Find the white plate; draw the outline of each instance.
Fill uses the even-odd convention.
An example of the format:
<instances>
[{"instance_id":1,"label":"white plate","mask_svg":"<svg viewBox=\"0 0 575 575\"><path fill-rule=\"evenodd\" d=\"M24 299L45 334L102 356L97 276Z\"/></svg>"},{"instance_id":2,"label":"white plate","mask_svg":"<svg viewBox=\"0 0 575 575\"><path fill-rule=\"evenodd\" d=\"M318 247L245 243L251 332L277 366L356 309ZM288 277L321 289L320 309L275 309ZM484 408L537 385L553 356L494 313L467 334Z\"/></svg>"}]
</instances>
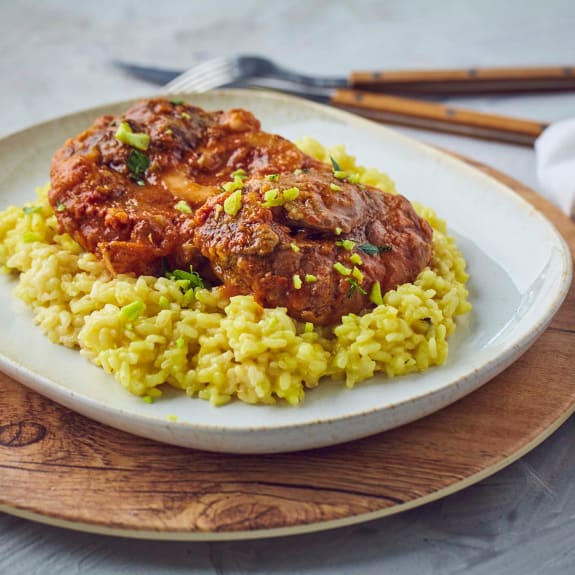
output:
<instances>
[{"instance_id":1,"label":"white plate","mask_svg":"<svg viewBox=\"0 0 575 575\"><path fill-rule=\"evenodd\" d=\"M124 391L116 381L75 352L53 344L35 326L30 311L12 296L14 281L7 277L0 278L0 367L11 376L44 395L76 411L115 428L168 443L216 451L244 453L282 452L330 445L381 432L432 413L478 388L514 361L544 330L565 296L571 280L571 258L563 239L544 217L507 187L452 157L407 138L381 126L332 109L285 96L239 90L190 96L187 101L209 109L245 107L260 117L264 129L294 139L311 136L328 146L343 142L361 164L389 172L401 193L434 208L448 224L468 262L473 313L463 318L450 342L450 356L445 365L420 374L388 380L378 376L350 391L342 384L328 382L309 393L301 406L252 406L237 402L217 408L204 401L190 399L178 392L169 392L163 400L150 405ZM33 199L34 187L47 182L50 158L66 138L86 129L97 115L123 113L131 102L124 102L56 119L0 140L0 208ZM177 415L177 421L167 421L167 415Z\"/></svg>"}]
</instances>

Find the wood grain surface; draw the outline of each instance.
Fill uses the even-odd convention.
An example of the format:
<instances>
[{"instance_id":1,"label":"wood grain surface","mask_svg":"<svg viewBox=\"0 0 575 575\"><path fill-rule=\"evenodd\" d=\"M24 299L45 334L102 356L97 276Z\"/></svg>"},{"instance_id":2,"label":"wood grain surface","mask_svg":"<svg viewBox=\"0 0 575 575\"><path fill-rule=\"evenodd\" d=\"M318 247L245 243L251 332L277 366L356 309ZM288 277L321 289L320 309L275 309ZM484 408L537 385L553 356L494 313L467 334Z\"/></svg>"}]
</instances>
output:
<instances>
[{"instance_id":1,"label":"wood grain surface","mask_svg":"<svg viewBox=\"0 0 575 575\"><path fill-rule=\"evenodd\" d=\"M424 128L449 133L461 133L471 137L512 143L531 147L547 126L547 123L475 111L417 99L393 96L364 91L345 89L337 89L329 100L331 104L378 121L402 125Z\"/></svg>"},{"instance_id":2,"label":"wood grain surface","mask_svg":"<svg viewBox=\"0 0 575 575\"><path fill-rule=\"evenodd\" d=\"M552 66L550 67L521 67L507 68L503 67L491 68L404 70L369 71L355 71L350 74L350 84L353 88L368 90L379 90L387 92L400 92L406 94L463 94L492 94L500 92L558 91L575 89L575 67L567 66Z\"/></svg>"},{"instance_id":3,"label":"wood grain surface","mask_svg":"<svg viewBox=\"0 0 575 575\"><path fill-rule=\"evenodd\" d=\"M362 521L407 509L456 491L497 471L537 445L575 411L575 289L572 285L565 302L547 330L517 362L479 390L438 413L392 431L340 446L290 454L257 456L213 454L164 445L111 429L59 406L0 373L0 510L78 529L140 537L179 539L234 539L300 533ZM504 182L541 210L555 224L575 254L575 225L550 203L521 184L483 165L477 167Z\"/></svg>"}]
</instances>

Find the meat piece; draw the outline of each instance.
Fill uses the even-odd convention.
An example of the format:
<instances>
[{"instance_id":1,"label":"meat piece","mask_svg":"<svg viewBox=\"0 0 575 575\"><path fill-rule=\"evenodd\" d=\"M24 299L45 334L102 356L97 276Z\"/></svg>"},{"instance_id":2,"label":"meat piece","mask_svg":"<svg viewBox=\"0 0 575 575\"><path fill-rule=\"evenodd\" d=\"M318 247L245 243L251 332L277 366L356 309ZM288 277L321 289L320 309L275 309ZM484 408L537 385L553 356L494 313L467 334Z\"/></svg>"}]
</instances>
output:
<instances>
[{"instance_id":1,"label":"meat piece","mask_svg":"<svg viewBox=\"0 0 575 575\"><path fill-rule=\"evenodd\" d=\"M259 302L268 307L284 306L292 317L320 325L334 324L346 313L358 313L372 306L369 295L375 282L380 283L382 293L403 283L412 282L430 260L432 231L428 223L417 216L410 203L402 196L385 193L377 189L353 184L336 179L330 171L312 170L301 174L285 173L272 180L255 176L245 182L239 210L225 208L232 191L209 199L197 212L192 227L193 243L210 262L213 271L233 293L254 295Z\"/></svg>"},{"instance_id":2,"label":"meat piece","mask_svg":"<svg viewBox=\"0 0 575 575\"><path fill-rule=\"evenodd\" d=\"M298 168L319 167L319 163L300 152L295 145L279 136L261 132L259 121L249 112L240 109L210 112L185 104L158 99L137 102L121 117L106 116L98 119L91 128L67 142L56 154L51 165L51 187L49 198L58 219L61 230L68 232L87 250L99 255L113 273L129 272L158 274L167 260L170 267L185 267L191 263L201 265L197 252L190 243L189 224L190 212L221 191L220 185L230 180L235 170L242 169L251 174L265 174L292 171ZM114 137L122 121L127 123L132 133L149 135L149 147L140 151Z\"/></svg>"},{"instance_id":3,"label":"meat piece","mask_svg":"<svg viewBox=\"0 0 575 575\"><path fill-rule=\"evenodd\" d=\"M56 153L51 166L51 188L49 197L62 230L71 234L85 249L99 255L113 273L158 274L166 267L187 269L190 264L204 276L224 283L230 294L253 294L264 306L285 306L292 317L322 325L335 324L345 313L359 313L373 305L369 294L378 281L382 292L413 280L430 259L432 228L418 217L405 197L336 179L330 166L311 159L284 138L261 131L259 121L246 110L208 112L186 104L154 99L136 103L121 117L102 116L90 129L70 140ZM241 168L244 172L231 187L225 186ZM119 127L125 131L123 137L116 134Z\"/></svg>"}]
</instances>

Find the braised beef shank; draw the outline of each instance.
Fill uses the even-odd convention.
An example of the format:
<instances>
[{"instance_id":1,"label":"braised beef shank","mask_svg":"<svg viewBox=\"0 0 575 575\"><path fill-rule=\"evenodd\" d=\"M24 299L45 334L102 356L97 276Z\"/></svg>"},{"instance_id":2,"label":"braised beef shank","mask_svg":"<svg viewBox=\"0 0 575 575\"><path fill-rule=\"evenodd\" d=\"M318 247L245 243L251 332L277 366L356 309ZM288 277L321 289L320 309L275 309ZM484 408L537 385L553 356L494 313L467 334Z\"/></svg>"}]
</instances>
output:
<instances>
[{"instance_id":1,"label":"braised beef shank","mask_svg":"<svg viewBox=\"0 0 575 575\"><path fill-rule=\"evenodd\" d=\"M264 306L284 306L294 318L325 325L336 323L345 313L359 313L372 306L371 289L379 281L382 292L414 279L430 260L432 231L404 197L335 178L332 168L307 156L285 138L261 131L260 123L250 112L239 109L211 112L179 102L153 99L136 103L121 117L100 117L91 128L66 142L52 160L50 199L62 231L66 231L87 250L99 255L113 273L158 274L167 268L187 268L191 265L211 279L223 282L231 294L253 294ZM133 133L149 135L149 146L141 152L114 137L121 122L126 122ZM235 191L221 188L243 169L237 209L230 210L226 201Z\"/></svg>"}]
</instances>

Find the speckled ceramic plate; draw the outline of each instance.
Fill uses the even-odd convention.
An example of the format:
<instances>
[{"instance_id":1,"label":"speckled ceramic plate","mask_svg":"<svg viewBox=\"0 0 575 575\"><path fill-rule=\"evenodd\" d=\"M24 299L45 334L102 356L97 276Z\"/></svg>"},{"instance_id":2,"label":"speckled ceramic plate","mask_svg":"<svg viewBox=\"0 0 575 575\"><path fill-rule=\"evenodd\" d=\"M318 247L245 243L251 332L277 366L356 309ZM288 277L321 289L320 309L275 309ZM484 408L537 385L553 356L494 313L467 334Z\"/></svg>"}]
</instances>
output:
<instances>
[{"instance_id":1,"label":"speckled ceramic plate","mask_svg":"<svg viewBox=\"0 0 575 575\"><path fill-rule=\"evenodd\" d=\"M468 263L473 312L464 318L450 341L450 355L446 364L419 374L387 380L379 375L349 391L344 385L330 382L308 393L302 406L252 406L237 402L218 408L200 400L193 400L176 391L167 393L163 400L150 405L130 395L110 376L88 362L77 352L53 344L35 327L30 311L12 296L13 278L0 277L0 367L11 376L57 402L109 426L167 443L216 451L244 453L282 452L330 445L370 435L410 422L444 407L478 388L524 353L551 320L565 296L571 280L571 259L563 239L541 214L504 185L448 155L414 141L381 126L335 110L296 99L269 93L237 90L189 96L188 102L210 109L244 107L256 113L266 131L276 132L291 139L312 136L327 146L342 142L361 164L376 167L390 174L402 194L432 207L446 221ZM123 102L47 122L0 140L0 208L32 200L35 187L47 181L50 158L66 138L84 130L98 114L123 112L131 102ZM177 421L168 421L167 415L177 415Z\"/></svg>"}]
</instances>

